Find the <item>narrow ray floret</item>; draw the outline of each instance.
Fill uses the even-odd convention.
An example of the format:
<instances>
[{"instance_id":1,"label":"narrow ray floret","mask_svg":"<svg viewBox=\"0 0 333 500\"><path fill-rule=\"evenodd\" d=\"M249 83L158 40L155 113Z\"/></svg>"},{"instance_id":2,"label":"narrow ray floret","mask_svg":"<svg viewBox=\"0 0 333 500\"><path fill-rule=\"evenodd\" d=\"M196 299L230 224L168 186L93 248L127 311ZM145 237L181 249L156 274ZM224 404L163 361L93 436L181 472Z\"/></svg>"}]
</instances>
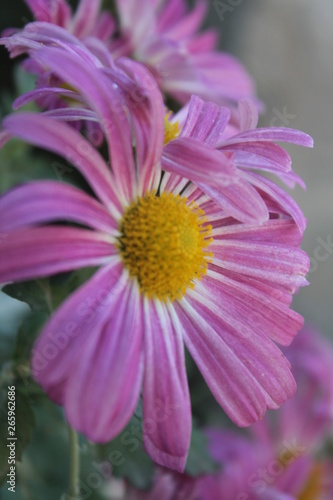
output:
<instances>
[{"instance_id":1,"label":"narrow ray floret","mask_svg":"<svg viewBox=\"0 0 333 500\"><path fill-rule=\"evenodd\" d=\"M289 363L274 342L288 345L303 324L303 318L289 308L293 292L307 283L305 276L309 267L308 257L300 248L301 234L292 217L275 215L243 222L234 215L246 212L245 193L257 191L242 180L230 157L215 149L217 131L214 126L200 129L198 119L190 137L176 137L165 144L165 109L161 94L151 74L140 64L123 59L122 67L123 86L110 85L110 75L81 57L53 48L45 48L38 53L54 72L66 73L68 82L89 106L104 133L110 160L110 166L84 136L67 124L44 114L22 113L11 115L4 120L5 132L64 157L78 169L90 186L92 195L64 183L40 181L20 186L3 195L0 201L0 231L9 235L0 246L0 282L27 280L89 266L98 267L92 278L66 299L45 325L32 353L32 373L50 397L62 406L71 425L95 442L105 442L116 436L128 422L142 392L144 420L153 424L143 428L145 448L158 464L183 471L191 436L191 410L184 355L184 343L197 364L213 394L232 420L241 426L250 425L264 414L267 408L277 408L294 393L295 387ZM140 81L149 83L149 92L142 86L140 104L126 100L126 96L136 95ZM218 122L225 115L218 107ZM95 312L87 317L86 308ZM239 193L234 201L230 193Z\"/></svg>"}]
</instances>

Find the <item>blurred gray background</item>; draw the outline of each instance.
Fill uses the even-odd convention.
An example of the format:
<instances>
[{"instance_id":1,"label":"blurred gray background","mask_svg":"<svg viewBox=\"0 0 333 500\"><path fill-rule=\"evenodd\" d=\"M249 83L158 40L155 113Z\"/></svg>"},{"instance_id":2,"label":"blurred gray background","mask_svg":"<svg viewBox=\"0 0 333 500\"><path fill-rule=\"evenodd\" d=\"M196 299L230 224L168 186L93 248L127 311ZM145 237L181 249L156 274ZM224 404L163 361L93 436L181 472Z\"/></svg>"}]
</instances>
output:
<instances>
[{"instance_id":1,"label":"blurred gray background","mask_svg":"<svg viewBox=\"0 0 333 500\"><path fill-rule=\"evenodd\" d=\"M294 169L306 181L307 191L303 192L301 188L296 188L293 194L304 211L309 222L303 243L303 248L311 258L311 270L308 277L311 286L301 289L294 301L294 307L311 323L333 339L333 122L333 0L321 0L314 2L310 0L231 0L217 1L211 0L209 23L214 25L221 35L221 48L234 54L243 62L256 81L259 97L266 103L266 111L259 122L261 126L284 126L300 129L312 135L315 141L314 151L287 145L287 149L292 156Z\"/></svg>"}]
</instances>

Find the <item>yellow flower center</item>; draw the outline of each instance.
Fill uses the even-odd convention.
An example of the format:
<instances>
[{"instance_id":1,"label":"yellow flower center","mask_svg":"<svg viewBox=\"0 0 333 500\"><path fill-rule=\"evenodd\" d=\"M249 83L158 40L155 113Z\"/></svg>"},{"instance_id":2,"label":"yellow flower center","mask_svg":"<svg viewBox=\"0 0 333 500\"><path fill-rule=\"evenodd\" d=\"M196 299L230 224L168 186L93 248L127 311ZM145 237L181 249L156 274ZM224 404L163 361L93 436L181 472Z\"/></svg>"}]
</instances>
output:
<instances>
[{"instance_id":1,"label":"yellow flower center","mask_svg":"<svg viewBox=\"0 0 333 500\"><path fill-rule=\"evenodd\" d=\"M170 120L171 112L167 112L165 115L164 120L165 135L164 136L164 145L165 145L171 141L179 136L180 132L179 122L171 122Z\"/></svg>"},{"instance_id":2,"label":"yellow flower center","mask_svg":"<svg viewBox=\"0 0 333 500\"><path fill-rule=\"evenodd\" d=\"M196 280L201 280L206 273L208 263L213 255L206 250L212 240L210 236L212 228L208 225L204 212L193 203L188 203L187 199L170 193L162 193L159 197L154 193L149 193L131 204L124 213L119 229L120 233L118 247L124 263L132 277L137 279L142 293L146 294L150 298L156 298L163 301L171 301L182 298L188 288L194 288Z\"/></svg>"}]
</instances>

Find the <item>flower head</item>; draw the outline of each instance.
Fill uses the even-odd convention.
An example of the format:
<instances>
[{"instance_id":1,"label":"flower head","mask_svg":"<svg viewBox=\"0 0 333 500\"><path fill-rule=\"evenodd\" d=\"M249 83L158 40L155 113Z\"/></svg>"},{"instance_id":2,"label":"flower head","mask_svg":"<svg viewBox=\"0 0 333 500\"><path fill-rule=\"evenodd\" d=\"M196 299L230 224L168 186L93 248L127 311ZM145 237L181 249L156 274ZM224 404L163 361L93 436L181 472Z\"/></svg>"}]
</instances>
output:
<instances>
[{"instance_id":1,"label":"flower head","mask_svg":"<svg viewBox=\"0 0 333 500\"><path fill-rule=\"evenodd\" d=\"M332 347L315 329L307 328L300 332L292 345L285 350L292 364L297 386L296 394L275 413L269 413L252 427L250 437L241 436L229 431L209 430L207 434L210 442L210 450L213 456L222 465L220 474L216 476L208 476L198 481L198 499L202 500L221 497L222 493L225 500L254 500L286 498L296 500L323 500L331 498L333 493L332 472L333 464L331 460L317 456L317 452L322 448L328 432L332 434L332 405L333 401L331 384L326 382L332 379L332 370L333 352Z\"/></svg>"},{"instance_id":2,"label":"flower head","mask_svg":"<svg viewBox=\"0 0 333 500\"><path fill-rule=\"evenodd\" d=\"M94 195L89 195L72 186L45 180L18 187L0 199L0 230L9 234L0 247L0 282L30 279L88 266L98 266L95 275L65 301L46 324L34 347L32 358L32 373L52 399L63 406L70 424L94 441L105 442L116 436L131 418L142 388L144 421L143 432L146 449L158 464L183 471L191 435L191 411L184 357L184 343L200 369L216 399L238 425L247 426L262 416L268 408L277 408L295 392L295 384L288 362L274 342L288 345L303 323L303 319L289 308L292 292L307 283L304 277L309 267L308 257L299 248L300 234L292 218L268 218L259 225L254 216L251 223L243 223L233 214L244 212L249 185L243 181L229 157L214 149L218 124L225 119L224 111L213 106L214 124L200 131L196 119L189 137L178 137L165 144L165 111L161 95L151 75L140 64L124 59L118 63L122 71L105 71L88 58L72 51L46 47L38 51L38 60L68 82L88 105L87 113L94 113L104 133L110 156L110 166L84 137L66 123L42 114L22 113L5 118L4 127L8 133L60 155L75 165L88 182ZM73 227L60 223L65 219L85 227ZM141 88L139 104L136 98L140 81L147 83Z\"/></svg>"}]
</instances>

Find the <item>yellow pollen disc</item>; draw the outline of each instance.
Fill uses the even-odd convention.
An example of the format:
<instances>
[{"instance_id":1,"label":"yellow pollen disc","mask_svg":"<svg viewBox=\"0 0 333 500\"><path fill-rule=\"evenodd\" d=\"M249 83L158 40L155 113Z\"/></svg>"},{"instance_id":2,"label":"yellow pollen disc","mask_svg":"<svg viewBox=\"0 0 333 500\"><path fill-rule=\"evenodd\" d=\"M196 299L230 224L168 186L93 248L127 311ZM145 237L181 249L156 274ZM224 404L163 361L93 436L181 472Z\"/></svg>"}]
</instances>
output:
<instances>
[{"instance_id":1,"label":"yellow pollen disc","mask_svg":"<svg viewBox=\"0 0 333 500\"><path fill-rule=\"evenodd\" d=\"M169 119L171 115L171 112L169 112L165 114L164 121L165 132L164 141L164 145L165 145L171 141L179 136L180 132L179 122L171 122Z\"/></svg>"},{"instance_id":2,"label":"yellow pollen disc","mask_svg":"<svg viewBox=\"0 0 333 500\"><path fill-rule=\"evenodd\" d=\"M120 233L118 247L124 263L132 277L137 279L142 293L146 294L150 298L154 298L164 301L179 299L183 296L188 288L194 288L196 281L201 279L206 273L208 262L211 262L212 254L206 250L212 241L211 234L212 227L208 225L204 212L193 203L189 203L187 199L170 193L162 193L160 197L153 193L149 193L130 205L125 212L119 227Z\"/></svg>"}]
</instances>

